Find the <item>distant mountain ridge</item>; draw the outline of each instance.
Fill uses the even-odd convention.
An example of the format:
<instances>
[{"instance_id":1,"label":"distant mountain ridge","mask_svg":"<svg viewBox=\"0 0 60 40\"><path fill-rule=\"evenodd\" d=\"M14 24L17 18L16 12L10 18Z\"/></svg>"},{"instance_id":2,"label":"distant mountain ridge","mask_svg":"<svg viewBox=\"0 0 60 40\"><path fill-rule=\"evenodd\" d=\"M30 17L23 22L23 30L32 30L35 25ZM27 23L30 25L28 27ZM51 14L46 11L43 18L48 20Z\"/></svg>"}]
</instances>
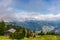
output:
<instances>
[{"instance_id":1,"label":"distant mountain ridge","mask_svg":"<svg viewBox=\"0 0 60 40\"><path fill-rule=\"evenodd\" d=\"M46 28L50 28L50 29L48 29L49 31L51 29L52 29L51 32L52 31L56 31L54 32L58 31L58 33L60 33L59 29L60 31L60 21L43 21L31 20L27 20L22 22L16 21L10 23L14 24L19 25L29 29L37 31L42 30L43 27L44 29L45 30L47 30L47 29L45 29L44 26L49 26ZM52 28L54 28L53 30ZM52 26L52 27L51 27L51 26Z\"/></svg>"}]
</instances>

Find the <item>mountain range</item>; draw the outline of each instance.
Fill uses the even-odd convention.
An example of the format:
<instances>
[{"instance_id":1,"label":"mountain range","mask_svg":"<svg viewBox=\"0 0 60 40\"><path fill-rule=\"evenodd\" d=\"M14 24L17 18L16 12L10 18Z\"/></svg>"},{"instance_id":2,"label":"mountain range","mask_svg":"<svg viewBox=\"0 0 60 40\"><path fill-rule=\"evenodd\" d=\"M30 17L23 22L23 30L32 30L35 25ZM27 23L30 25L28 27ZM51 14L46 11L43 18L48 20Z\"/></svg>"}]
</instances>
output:
<instances>
[{"instance_id":1,"label":"mountain range","mask_svg":"<svg viewBox=\"0 0 60 40\"><path fill-rule=\"evenodd\" d=\"M45 21L39 20L41 21L35 20L27 20L22 22L16 21L10 23L14 24L25 27L26 28L33 30L38 31L42 30L46 32L53 31L59 33L60 33L60 21L59 20L57 21Z\"/></svg>"}]
</instances>

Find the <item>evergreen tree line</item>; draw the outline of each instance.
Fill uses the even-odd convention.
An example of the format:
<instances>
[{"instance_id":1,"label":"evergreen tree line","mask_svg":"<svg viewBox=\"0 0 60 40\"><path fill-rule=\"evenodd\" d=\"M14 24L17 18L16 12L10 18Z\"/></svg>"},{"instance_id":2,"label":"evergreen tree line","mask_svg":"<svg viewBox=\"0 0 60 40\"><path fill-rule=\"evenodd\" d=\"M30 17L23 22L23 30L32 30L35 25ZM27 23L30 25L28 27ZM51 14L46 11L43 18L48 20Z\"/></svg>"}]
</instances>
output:
<instances>
[{"instance_id":1,"label":"evergreen tree line","mask_svg":"<svg viewBox=\"0 0 60 40\"><path fill-rule=\"evenodd\" d=\"M42 30L39 34L38 32L38 35L60 35L58 33L54 32L50 32L44 33Z\"/></svg>"},{"instance_id":2,"label":"evergreen tree line","mask_svg":"<svg viewBox=\"0 0 60 40\"><path fill-rule=\"evenodd\" d=\"M21 27L23 26L18 26L14 24L15 25L12 24L6 25L4 21L1 21L0 24L0 36L4 36L4 33L8 30L12 28L13 28L17 31L13 33L10 33L9 37L13 39L21 39L25 37L30 38L28 37L34 36L36 36L32 34L35 33L33 31L26 28Z\"/></svg>"}]
</instances>

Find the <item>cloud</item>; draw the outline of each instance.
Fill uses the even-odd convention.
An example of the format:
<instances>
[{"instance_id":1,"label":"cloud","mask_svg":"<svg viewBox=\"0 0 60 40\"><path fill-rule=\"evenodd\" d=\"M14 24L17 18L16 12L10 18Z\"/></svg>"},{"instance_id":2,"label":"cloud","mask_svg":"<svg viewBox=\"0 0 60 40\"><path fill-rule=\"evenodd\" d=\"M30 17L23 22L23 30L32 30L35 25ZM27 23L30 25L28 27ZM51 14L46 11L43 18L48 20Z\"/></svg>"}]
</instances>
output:
<instances>
[{"instance_id":1,"label":"cloud","mask_svg":"<svg viewBox=\"0 0 60 40\"><path fill-rule=\"evenodd\" d=\"M11 16L13 12L14 14L13 6L12 8L13 2L12 0L1 0L0 3L0 20L9 21L11 21Z\"/></svg>"},{"instance_id":2,"label":"cloud","mask_svg":"<svg viewBox=\"0 0 60 40\"><path fill-rule=\"evenodd\" d=\"M13 1L15 0L1 0L0 3L0 20L3 20L7 22L12 21L16 21L14 20L19 21L32 20L60 20L59 16L60 18L60 8L59 10L60 6L59 3L60 5L59 1L60 2L59 0L58 1L54 0L56 1L50 1L48 2L45 0L46 1L42 0L30 0L26 2L22 1L22 2L18 0ZM59 5L54 5L57 4ZM19 3L19 4L18 5L18 3ZM50 5L50 3L51 3L51 4ZM45 13L47 14L44 14ZM55 15L55 13L56 13L56 14Z\"/></svg>"},{"instance_id":3,"label":"cloud","mask_svg":"<svg viewBox=\"0 0 60 40\"><path fill-rule=\"evenodd\" d=\"M23 21L30 20L38 20L49 21L56 20L60 20L60 14L55 14L57 15L53 14L42 14L34 12L23 12L25 11L17 13L14 14L14 18L19 21ZM27 14L30 13L32 14ZM35 15L35 13L36 13L36 14Z\"/></svg>"}]
</instances>

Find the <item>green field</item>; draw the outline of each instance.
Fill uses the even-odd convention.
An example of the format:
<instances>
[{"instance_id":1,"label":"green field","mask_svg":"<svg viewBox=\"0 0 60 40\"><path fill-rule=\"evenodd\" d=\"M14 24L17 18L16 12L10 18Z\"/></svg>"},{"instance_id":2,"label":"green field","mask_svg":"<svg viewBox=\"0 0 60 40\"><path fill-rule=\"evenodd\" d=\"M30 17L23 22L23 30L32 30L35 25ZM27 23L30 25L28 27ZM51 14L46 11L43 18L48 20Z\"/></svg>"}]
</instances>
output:
<instances>
[{"instance_id":1,"label":"green field","mask_svg":"<svg viewBox=\"0 0 60 40\"><path fill-rule=\"evenodd\" d=\"M10 37L8 37L4 36L0 36L0 40L12 40L8 38Z\"/></svg>"},{"instance_id":2,"label":"green field","mask_svg":"<svg viewBox=\"0 0 60 40\"><path fill-rule=\"evenodd\" d=\"M33 38L34 37L26 38L26 37L23 39L21 40L60 40L60 36L49 35L45 35L43 36L37 36ZM0 40L11 40L13 39L8 39L10 38L5 36L0 36Z\"/></svg>"},{"instance_id":3,"label":"green field","mask_svg":"<svg viewBox=\"0 0 60 40\"><path fill-rule=\"evenodd\" d=\"M22 40L60 40L60 36L49 35L46 35L42 36L37 36L34 38L30 37L32 38L25 38Z\"/></svg>"}]
</instances>

